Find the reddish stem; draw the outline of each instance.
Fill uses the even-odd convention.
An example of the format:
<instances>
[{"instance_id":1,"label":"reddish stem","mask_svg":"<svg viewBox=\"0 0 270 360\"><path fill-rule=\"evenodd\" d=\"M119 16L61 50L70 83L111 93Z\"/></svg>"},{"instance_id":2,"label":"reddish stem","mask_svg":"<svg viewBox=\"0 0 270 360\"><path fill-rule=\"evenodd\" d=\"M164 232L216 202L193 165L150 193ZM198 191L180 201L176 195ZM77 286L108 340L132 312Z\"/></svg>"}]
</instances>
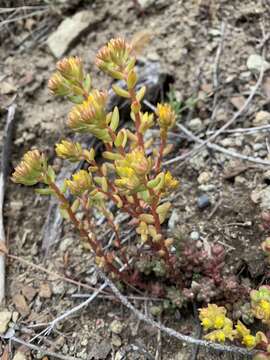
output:
<instances>
[{"instance_id":1,"label":"reddish stem","mask_svg":"<svg viewBox=\"0 0 270 360\"><path fill-rule=\"evenodd\" d=\"M157 160L157 164L156 162L155 169L157 175L160 172L162 160L163 159L163 155L164 149L166 145L167 140L167 136L165 135L161 137L161 142L159 150L159 154Z\"/></svg>"}]
</instances>

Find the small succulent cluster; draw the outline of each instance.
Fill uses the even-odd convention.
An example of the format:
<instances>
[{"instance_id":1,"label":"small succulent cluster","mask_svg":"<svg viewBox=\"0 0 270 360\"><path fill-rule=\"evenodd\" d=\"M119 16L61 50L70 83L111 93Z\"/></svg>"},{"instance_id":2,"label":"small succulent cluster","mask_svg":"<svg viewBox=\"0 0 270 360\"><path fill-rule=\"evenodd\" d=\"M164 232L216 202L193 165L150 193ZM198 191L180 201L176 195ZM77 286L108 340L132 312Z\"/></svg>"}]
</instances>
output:
<instances>
[{"instance_id":1,"label":"small succulent cluster","mask_svg":"<svg viewBox=\"0 0 270 360\"><path fill-rule=\"evenodd\" d=\"M85 161L86 166L72 175L71 179L66 179L62 187L57 186L53 169L49 166L45 155L37 150L32 150L25 154L21 162L16 168L11 179L15 182L30 186L39 183L47 185L36 190L41 194L49 194L58 198L62 215L71 221L80 233L81 237L88 242L95 255L96 263L117 278L138 286L143 285L137 274L145 252L145 246L153 261L153 270L156 276L173 273L173 255L171 249L173 240L164 235L162 225L170 212L171 202L162 200L178 187L178 182L169 171L162 171L163 158L172 148L167 142L167 133L176 123L176 114L169 104L158 104L156 113L143 112L141 104L146 91L145 87L137 88L136 57L133 47L121 38L113 39L97 53L96 62L98 68L113 78L122 81L126 86L111 85L113 90L118 96L129 99L131 111L130 117L134 125L132 130L125 125L120 128L120 114L117 106L111 112L107 111L108 91L93 89L90 75L85 73L82 61L79 57L70 57L57 62L57 70L47 83L52 95L64 96L74 104L68 115L67 126L76 133L93 135L103 143L102 161L97 162L94 148L84 148L80 143L65 139L55 146L57 156L71 162ZM117 208L131 216L139 238L135 257L131 257L121 243L121 234L113 213L109 210L108 202L113 202ZM106 219L114 233L114 246L106 250L101 240L97 238L93 219L90 215L95 207ZM153 147L153 139L145 140L145 132L154 126L160 126L160 147ZM78 215L79 211L85 213L82 220Z\"/></svg>"},{"instance_id":2,"label":"small succulent cluster","mask_svg":"<svg viewBox=\"0 0 270 360\"><path fill-rule=\"evenodd\" d=\"M227 340L234 341L232 340L240 341L245 346L250 349L252 349L256 347L263 350L254 356L254 360L265 360L270 358L270 339L267 333L259 331L254 335L251 334L251 330L239 320L235 326L231 319L226 316L227 310L223 307L214 304L210 304L205 308L200 309L200 314L199 316L203 327L205 331L213 330L204 337L209 341L224 342ZM262 286L257 290L252 290L250 293L250 299L249 310L254 318L269 326L270 322L270 286Z\"/></svg>"}]
</instances>

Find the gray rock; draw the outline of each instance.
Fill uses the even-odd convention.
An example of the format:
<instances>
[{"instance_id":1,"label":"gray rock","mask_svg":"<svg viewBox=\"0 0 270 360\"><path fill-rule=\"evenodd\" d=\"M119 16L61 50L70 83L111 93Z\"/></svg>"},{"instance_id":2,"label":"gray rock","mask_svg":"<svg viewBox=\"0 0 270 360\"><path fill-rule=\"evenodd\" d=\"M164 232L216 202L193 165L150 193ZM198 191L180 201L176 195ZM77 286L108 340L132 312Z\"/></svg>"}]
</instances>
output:
<instances>
[{"instance_id":1,"label":"gray rock","mask_svg":"<svg viewBox=\"0 0 270 360\"><path fill-rule=\"evenodd\" d=\"M59 248L61 252L66 252L68 248L74 244L74 239L69 237L68 237L64 239L63 239L60 244Z\"/></svg>"},{"instance_id":2,"label":"gray rock","mask_svg":"<svg viewBox=\"0 0 270 360\"><path fill-rule=\"evenodd\" d=\"M254 143L256 144L252 144L254 145L252 146L254 151L258 151L264 149L265 149L265 144L259 143Z\"/></svg>"},{"instance_id":3,"label":"gray rock","mask_svg":"<svg viewBox=\"0 0 270 360\"><path fill-rule=\"evenodd\" d=\"M113 320L111 324L110 325L110 331L111 329L112 333L117 334L121 334L121 333L123 329L123 324L118 320Z\"/></svg>"},{"instance_id":4,"label":"gray rock","mask_svg":"<svg viewBox=\"0 0 270 360\"><path fill-rule=\"evenodd\" d=\"M270 112L261 110L257 113L254 120L253 121L253 125L257 126L266 125L270 123Z\"/></svg>"},{"instance_id":5,"label":"gray rock","mask_svg":"<svg viewBox=\"0 0 270 360\"><path fill-rule=\"evenodd\" d=\"M208 192L216 190L216 186L213 184L203 184L198 187L199 189L200 190L204 192Z\"/></svg>"},{"instance_id":6,"label":"gray rock","mask_svg":"<svg viewBox=\"0 0 270 360\"><path fill-rule=\"evenodd\" d=\"M198 176L197 180L199 184L207 184L205 183L209 182L210 178L211 178L211 174L208 172L203 172Z\"/></svg>"},{"instance_id":7,"label":"gray rock","mask_svg":"<svg viewBox=\"0 0 270 360\"><path fill-rule=\"evenodd\" d=\"M199 232L195 231L192 231L190 235L190 239L194 241L198 241L200 239L200 235Z\"/></svg>"},{"instance_id":8,"label":"gray rock","mask_svg":"<svg viewBox=\"0 0 270 360\"><path fill-rule=\"evenodd\" d=\"M95 342L91 348L88 344L88 349L90 350L88 353L88 359L92 359L99 360L106 359L111 350L111 344L106 339L99 343Z\"/></svg>"},{"instance_id":9,"label":"gray rock","mask_svg":"<svg viewBox=\"0 0 270 360\"><path fill-rule=\"evenodd\" d=\"M260 72L263 63L264 67L264 70L266 70L270 69L270 63L267 63L269 62L263 60L263 59L260 55L256 54L251 54L253 55L250 55L247 61L247 66L250 71L255 72Z\"/></svg>"},{"instance_id":10,"label":"gray rock","mask_svg":"<svg viewBox=\"0 0 270 360\"><path fill-rule=\"evenodd\" d=\"M210 205L210 200L208 196L209 195L204 194L200 196L199 196L197 200L197 205L199 208L200 209L204 209Z\"/></svg>"},{"instance_id":11,"label":"gray rock","mask_svg":"<svg viewBox=\"0 0 270 360\"><path fill-rule=\"evenodd\" d=\"M18 350L13 358L13 360L27 360L26 356L23 352L19 351Z\"/></svg>"},{"instance_id":12,"label":"gray rock","mask_svg":"<svg viewBox=\"0 0 270 360\"><path fill-rule=\"evenodd\" d=\"M47 41L49 48L53 55L57 58L61 58L70 48L79 37L81 35L88 30L90 26L97 21L96 16L92 11L87 10L83 10L75 14L73 17L65 19L58 27L55 32L50 35Z\"/></svg>"},{"instance_id":13,"label":"gray rock","mask_svg":"<svg viewBox=\"0 0 270 360\"><path fill-rule=\"evenodd\" d=\"M174 230L176 226L180 219L180 215L178 211L175 209L173 210L168 222L168 226L170 230Z\"/></svg>"},{"instance_id":14,"label":"gray rock","mask_svg":"<svg viewBox=\"0 0 270 360\"><path fill-rule=\"evenodd\" d=\"M200 118L195 118L193 119L189 122L188 126L191 130L196 132L201 130L203 128L203 124Z\"/></svg>"},{"instance_id":15,"label":"gray rock","mask_svg":"<svg viewBox=\"0 0 270 360\"><path fill-rule=\"evenodd\" d=\"M116 347L120 347L122 345L122 341L120 336L115 334L112 334L111 344Z\"/></svg>"},{"instance_id":16,"label":"gray rock","mask_svg":"<svg viewBox=\"0 0 270 360\"><path fill-rule=\"evenodd\" d=\"M6 310L4 310L0 312L0 334L4 334L6 332L7 328L12 316L12 313Z\"/></svg>"},{"instance_id":17,"label":"gray rock","mask_svg":"<svg viewBox=\"0 0 270 360\"><path fill-rule=\"evenodd\" d=\"M154 4L155 2L155 0L137 0L139 5L142 10L144 10L148 8Z\"/></svg>"},{"instance_id":18,"label":"gray rock","mask_svg":"<svg viewBox=\"0 0 270 360\"><path fill-rule=\"evenodd\" d=\"M260 207L264 210L270 210L270 186L267 186L266 188L259 192L259 197Z\"/></svg>"}]
</instances>

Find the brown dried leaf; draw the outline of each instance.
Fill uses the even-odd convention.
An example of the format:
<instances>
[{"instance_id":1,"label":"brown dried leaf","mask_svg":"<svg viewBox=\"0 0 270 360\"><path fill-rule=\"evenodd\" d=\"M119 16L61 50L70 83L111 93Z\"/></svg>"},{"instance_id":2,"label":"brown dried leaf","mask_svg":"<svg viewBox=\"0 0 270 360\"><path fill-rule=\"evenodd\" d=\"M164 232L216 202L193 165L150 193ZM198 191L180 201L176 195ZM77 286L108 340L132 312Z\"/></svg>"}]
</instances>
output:
<instances>
[{"instance_id":1,"label":"brown dried leaf","mask_svg":"<svg viewBox=\"0 0 270 360\"><path fill-rule=\"evenodd\" d=\"M18 293L13 296L12 300L18 312L24 317L30 314L30 309L26 301L24 296L21 294Z\"/></svg>"},{"instance_id":2,"label":"brown dried leaf","mask_svg":"<svg viewBox=\"0 0 270 360\"><path fill-rule=\"evenodd\" d=\"M45 283L41 284L39 291L39 296L42 298L50 298L52 294L52 292L49 284L48 283Z\"/></svg>"},{"instance_id":3,"label":"brown dried leaf","mask_svg":"<svg viewBox=\"0 0 270 360\"><path fill-rule=\"evenodd\" d=\"M37 289L36 289L29 285L27 285L22 288L22 292L25 297L29 302L32 301L35 296L37 292Z\"/></svg>"}]
</instances>

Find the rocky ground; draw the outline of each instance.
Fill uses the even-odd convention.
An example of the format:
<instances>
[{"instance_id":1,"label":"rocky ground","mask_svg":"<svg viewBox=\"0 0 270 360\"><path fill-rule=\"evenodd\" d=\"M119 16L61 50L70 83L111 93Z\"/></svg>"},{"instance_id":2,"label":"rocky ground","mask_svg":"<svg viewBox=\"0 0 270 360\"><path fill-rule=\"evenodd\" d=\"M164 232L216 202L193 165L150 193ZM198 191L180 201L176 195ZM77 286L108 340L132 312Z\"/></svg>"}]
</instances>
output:
<instances>
[{"instance_id":1,"label":"rocky ground","mask_svg":"<svg viewBox=\"0 0 270 360\"><path fill-rule=\"evenodd\" d=\"M170 140L176 147L167 165L182 184L174 197L173 210L167 226L176 237L209 243L216 242L223 244L226 250L226 264L252 284L267 280L260 244L267 234L261 227L261 210L270 210L269 128L270 122L270 58L266 50L270 47L263 40L269 31L269 3L252 0L217 1L189 0L123 1L119 0L75 1L70 2L62 0L58 3L46 1L47 7L37 14L30 13L35 10L19 12L21 19L7 22L5 16L1 21L3 31L0 58L0 132L2 135L6 117L6 108L12 103L16 102L16 130L12 147L12 166L16 165L23 153L30 148L38 147L48 152L57 170L63 164L54 159L54 143L69 134L64 122L70 106L66 101L53 99L47 89L47 81L55 67L56 59L68 54L83 57L87 69L93 73L94 83L101 87L109 84L94 66L95 52L111 38L120 35L130 39L150 35L150 40L144 47L140 56L142 60L160 64L163 73L169 74L171 84L170 94L174 102L186 107L178 121L195 135L204 140L221 127L243 106L258 80L262 62L266 61L263 79L247 109L228 129L214 140L220 150L204 148L195 156L177 160L195 147L194 141L177 128ZM85 299L74 298L75 294L89 293L98 283L97 275L93 270L91 257L68 225L64 225L60 240L50 245L44 257L44 234L41 230L49 209L49 199L36 196L31 189L8 183L4 216L9 252L19 258L7 261L7 303L4 310L8 320L0 319L0 330L14 329L17 337L28 341L42 330L45 324ZM144 324L115 300L103 295L84 309L59 324L51 334L33 342L37 346L43 346L53 352L78 359L154 359L179 360L192 359L193 348L160 334L156 330ZM191 308L183 312L164 316L161 321L183 333L197 336L198 324ZM20 345L2 340L2 359L55 359ZM152 305L153 301L139 296L133 303L146 313ZM229 358L223 354L209 353L201 350L196 359ZM59 278L56 274L75 280L76 284ZM41 5L36 1L24 1L24 5ZM5 7L13 7L12 1L4 0ZM259 130L240 131L251 127ZM253 159L244 161L242 155Z\"/></svg>"}]
</instances>

